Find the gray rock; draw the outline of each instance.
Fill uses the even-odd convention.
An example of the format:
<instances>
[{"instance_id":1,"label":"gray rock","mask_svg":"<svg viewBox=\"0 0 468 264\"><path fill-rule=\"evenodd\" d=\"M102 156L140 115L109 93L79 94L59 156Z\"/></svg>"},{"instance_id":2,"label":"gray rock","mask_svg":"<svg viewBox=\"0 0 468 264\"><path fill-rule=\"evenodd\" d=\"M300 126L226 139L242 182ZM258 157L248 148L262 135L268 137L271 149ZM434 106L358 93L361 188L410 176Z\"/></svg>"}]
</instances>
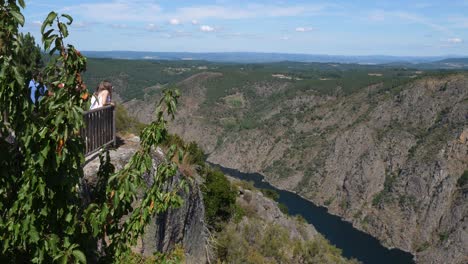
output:
<instances>
[{"instance_id":1,"label":"gray rock","mask_svg":"<svg viewBox=\"0 0 468 264\"><path fill-rule=\"evenodd\" d=\"M204 221L205 214L202 194L200 190L198 180L185 178L181 173L177 173L177 175L171 178L164 188L167 190L172 190L178 186L181 180L185 180L188 185L188 192L182 191L178 193L184 201L182 205L178 208L170 209L166 212L153 218L152 223L146 227L145 232L143 236L134 250L146 256L151 256L156 251L167 253L174 249L177 244L184 248L186 255L186 263L205 263L210 253L208 242L209 233ZM110 151L110 155L111 161L117 170L121 170L138 148L138 140L133 139L128 141L117 149ZM95 157L94 159L88 160L84 168L84 173L83 184L84 194L89 200L92 196L92 191L97 182L97 173L99 166L99 159ZM154 154L153 165L155 169L161 160L161 150L157 149ZM150 185L154 171L143 176Z\"/></svg>"}]
</instances>

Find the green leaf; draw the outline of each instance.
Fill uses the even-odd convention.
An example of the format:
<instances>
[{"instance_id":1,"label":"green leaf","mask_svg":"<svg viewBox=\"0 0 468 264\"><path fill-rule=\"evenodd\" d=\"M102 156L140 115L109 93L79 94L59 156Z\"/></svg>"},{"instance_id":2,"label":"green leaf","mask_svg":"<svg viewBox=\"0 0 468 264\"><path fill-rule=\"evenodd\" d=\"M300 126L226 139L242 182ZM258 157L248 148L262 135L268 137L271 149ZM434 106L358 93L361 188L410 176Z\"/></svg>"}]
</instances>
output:
<instances>
[{"instance_id":1,"label":"green leaf","mask_svg":"<svg viewBox=\"0 0 468 264\"><path fill-rule=\"evenodd\" d=\"M67 264L68 260L68 256L67 255L63 255L60 260L60 263L65 264Z\"/></svg>"},{"instance_id":2,"label":"green leaf","mask_svg":"<svg viewBox=\"0 0 468 264\"><path fill-rule=\"evenodd\" d=\"M69 35L67 27L64 23L59 23L58 25L60 30L65 38L66 37Z\"/></svg>"},{"instance_id":3,"label":"green leaf","mask_svg":"<svg viewBox=\"0 0 468 264\"><path fill-rule=\"evenodd\" d=\"M57 13L52 11L52 12L49 13L45 21L44 22L45 24L49 24L50 25L54 20L57 16Z\"/></svg>"},{"instance_id":4,"label":"green leaf","mask_svg":"<svg viewBox=\"0 0 468 264\"><path fill-rule=\"evenodd\" d=\"M53 20L57 17L57 13L53 12L50 12L47 17L43 23L41 27L41 34L44 34L44 31L47 26L51 26L53 22Z\"/></svg>"},{"instance_id":5,"label":"green leaf","mask_svg":"<svg viewBox=\"0 0 468 264\"><path fill-rule=\"evenodd\" d=\"M79 250L73 250L72 253L74 257L75 255L75 258L79 260L80 263L85 263L85 264L87 263L86 258L84 254L84 253Z\"/></svg>"},{"instance_id":6,"label":"green leaf","mask_svg":"<svg viewBox=\"0 0 468 264\"><path fill-rule=\"evenodd\" d=\"M29 232L29 236L32 243L35 243L39 241L39 236L38 232L34 229L31 229Z\"/></svg>"},{"instance_id":7,"label":"green leaf","mask_svg":"<svg viewBox=\"0 0 468 264\"><path fill-rule=\"evenodd\" d=\"M68 24L66 25L71 25L73 21L73 19L70 15L66 14L62 14L62 17L64 17L68 19L70 21L66 23Z\"/></svg>"},{"instance_id":8,"label":"green leaf","mask_svg":"<svg viewBox=\"0 0 468 264\"><path fill-rule=\"evenodd\" d=\"M51 36L51 37L43 39L44 44L44 48L45 50L49 50L50 47L52 42L55 38L56 37Z\"/></svg>"},{"instance_id":9,"label":"green leaf","mask_svg":"<svg viewBox=\"0 0 468 264\"><path fill-rule=\"evenodd\" d=\"M72 213L68 213L66 216L65 221L69 223L72 219L73 216Z\"/></svg>"},{"instance_id":10,"label":"green leaf","mask_svg":"<svg viewBox=\"0 0 468 264\"><path fill-rule=\"evenodd\" d=\"M50 146L48 145L46 145L40 153L41 153L41 154L44 158L47 157L49 150L50 150Z\"/></svg>"},{"instance_id":11,"label":"green leaf","mask_svg":"<svg viewBox=\"0 0 468 264\"><path fill-rule=\"evenodd\" d=\"M24 16L20 13L14 10L10 10L10 13L21 26L24 26L24 20L25 22Z\"/></svg>"},{"instance_id":12,"label":"green leaf","mask_svg":"<svg viewBox=\"0 0 468 264\"><path fill-rule=\"evenodd\" d=\"M24 0L20 0L18 1L21 7L24 8L25 8L25 4Z\"/></svg>"},{"instance_id":13,"label":"green leaf","mask_svg":"<svg viewBox=\"0 0 468 264\"><path fill-rule=\"evenodd\" d=\"M45 38L48 38L50 34L55 30L53 29L48 30L47 32L43 33L43 37Z\"/></svg>"}]
</instances>

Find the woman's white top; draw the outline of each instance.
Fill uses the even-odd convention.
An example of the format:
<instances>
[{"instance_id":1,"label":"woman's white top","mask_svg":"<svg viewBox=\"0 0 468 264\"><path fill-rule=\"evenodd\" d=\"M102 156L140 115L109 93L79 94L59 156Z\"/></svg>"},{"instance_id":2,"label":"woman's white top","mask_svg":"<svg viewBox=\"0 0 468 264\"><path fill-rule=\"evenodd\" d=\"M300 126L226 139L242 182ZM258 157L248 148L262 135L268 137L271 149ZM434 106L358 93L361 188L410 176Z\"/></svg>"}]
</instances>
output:
<instances>
[{"instance_id":1,"label":"woman's white top","mask_svg":"<svg viewBox=\"0 0 468 264\"><path fill-rule=\"evenodd\" d=\"M105 106L101 102L99 94L98 95L94 95L94 93L91 98L91 103L90 110ZM111 101L110 96L107 97L107 102L105 103L110 103Z\"/></svg>"},{"instance_id":2,"label":"woman's white top","mask_svg":"<svg viewBox=\"0 0 468 264\"><path fill-rule=\"evenodd\" d=\"M99 101L99 96L94 94L93 94L91 98L91 103L90 110L96 109L97 108L102 107L102 105Z\"/></svg>"}]
</instances>

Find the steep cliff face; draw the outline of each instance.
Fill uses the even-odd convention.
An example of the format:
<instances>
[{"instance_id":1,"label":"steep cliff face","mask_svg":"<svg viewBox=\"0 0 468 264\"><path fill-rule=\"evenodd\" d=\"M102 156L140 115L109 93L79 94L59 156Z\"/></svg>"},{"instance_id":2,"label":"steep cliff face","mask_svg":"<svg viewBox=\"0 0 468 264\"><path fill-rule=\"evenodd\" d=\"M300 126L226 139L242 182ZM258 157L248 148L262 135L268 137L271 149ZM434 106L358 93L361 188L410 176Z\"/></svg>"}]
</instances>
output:
<instances>
[{"instance_id":1,"label":"steep cliff face","mask_svg":"<svg viewBox=\"0 0 468 264\"><path fill-rule=\"evenodd\" d=\"M175 245L180 243L184 248L186 252L186 263L205 263L209 255L208 240L208 231L205 222L205 211L203 203L203 196L196 181L192 181L189 185L189 191L181 193L181 198L186 202L179 208L170 210L163 214L158 216L155 221L156 225L154 236L147 233L146 236L148 241L145 245L145 251L151 254L155 247L159 252L167 252L173 249ZM179 183L181 179L181 175L179 174L173 178L166 188L169 190L174 189ZM154 247L150 245L151 237L156 238Z\"/></svg>"},{"instance_id":2,"label":"steep cliff face","mask_svg":"<svg viewBox=\"0 0 468 264\"><path fill-rule=\"evenodd\" d=\"M457 181L468 167L468 144L466 138L468 131L468 77L461 74L441 77L426 77L402 86L383 91L378 84L349 95L326 96L307 91L270 106L269 112L261 113L257 118L260 125L249 129L228 130L221 122L216 122L217 113L222 113L224 120L230 110L232 116L240 115L245 109L234 109L222 104L213 106L210 113L202 110L203 96L185 99L179 117L171 129L188 140L196 140L209 154L208 161L248 172L262 172L270 182L280 187L294 191L350 221L357 227L379 238L387 246L400 248L415 253L419 263L464 263L468 254L467 241L467 224L468 207L466 186L460 186ZM256 102L245 102L246 108ZM201 96L204 88L198 84ZM182 91L193 88L182 86Z\"/></svg>"},{"instance_id":3,"label":"steep cliff face","mask_svg":"<svg viewBox=\"0 0 468 264\"><path fill-rule=\"evenodd\" d=\"M194 179L188 180L179 173L172 177L165 187L168 191L176 188L183 179L188 183L188 191L183 191L179 193L184 202L181 207L171 209L164 213L155 217L150 225L146 229L144 234L137 245L133 250L147 256L152 256L155 251L164 252L171 252L178 244L184 248L186 255L186 263L205 263L209 252L208 247L208 231L204 221L205 215L203 201L203 197L199 187L198 181ZM128 161L138 148L139 139L136 137L127 141L117 149L110 151L111 161L117 170L120 170ZM87 195L91 195L97 180L96 174L99 167L99 159L95 158L87 163L84 168L85 175L84 180L85 190L87 190ZM153 159L153 166L155 169L162 157L156 152ZM154 171L145 175L146 181L150 184Z\"/></svg>"}]
</instances>

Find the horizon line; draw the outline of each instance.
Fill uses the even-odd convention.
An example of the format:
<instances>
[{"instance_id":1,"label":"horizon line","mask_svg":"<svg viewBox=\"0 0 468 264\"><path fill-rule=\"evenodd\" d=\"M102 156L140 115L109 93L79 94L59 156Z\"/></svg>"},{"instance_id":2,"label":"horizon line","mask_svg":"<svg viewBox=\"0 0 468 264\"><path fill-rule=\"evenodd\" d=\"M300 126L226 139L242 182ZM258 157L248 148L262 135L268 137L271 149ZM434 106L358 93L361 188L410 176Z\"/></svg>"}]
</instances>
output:
<instances>
[{"instance_id":1,"label":"horizon line","mask_svg":"<svg viewBox=\"0 0 468 264\"><path fill-rule=\"evenodd\" d=\"M139 53L137 52L156 53L177 53L200 54L205 54L228 53L240 53L263 54L268 54L291 55L296 55L319 56L325 56L348 57L400 57L423 58L435 58L439 57L458 58L468 58L468 54L455 54L433 55L398 55L376 54L363 54L359 55L355 54L350 55L348 54L337 54L315 53L301 53L279 52L257 51L159 51L137 50L80 50L83 52L132 52Z\"/></svg>"}]
</instances>

